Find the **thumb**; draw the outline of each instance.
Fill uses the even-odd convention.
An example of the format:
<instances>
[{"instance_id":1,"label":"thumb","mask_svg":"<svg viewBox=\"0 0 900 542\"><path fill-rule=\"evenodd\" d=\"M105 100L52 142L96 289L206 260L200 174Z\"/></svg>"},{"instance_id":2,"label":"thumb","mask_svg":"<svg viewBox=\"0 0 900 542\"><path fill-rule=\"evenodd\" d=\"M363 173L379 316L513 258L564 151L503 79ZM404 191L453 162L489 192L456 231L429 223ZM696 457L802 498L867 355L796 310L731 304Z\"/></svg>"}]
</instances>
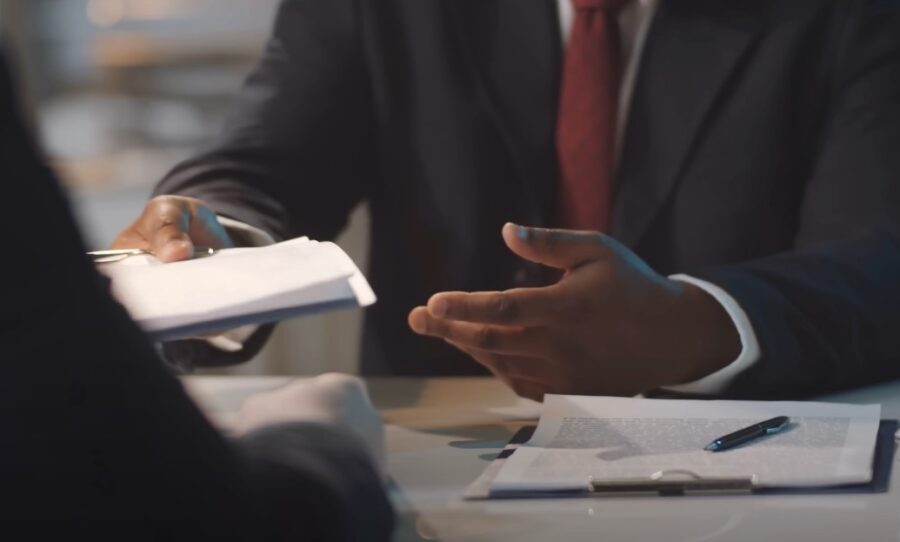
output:
<instances>
[{"instance_id":1,"label":"thumb","mask_svg":"<svg viewBox=\"0 0 900 542\"><path fill-rule=\"evenodd\" d=\"M589 262L607 258L612 252L610 238L598 232L535 228L508 223L503 228L502 235L508 247L517 255L527 260L557 269L571 269L579 267Z\"/></svg>"},{"instance_id":2,"label":"thumb","mask_svg":"<svg viewBox=\"0 0 900 542\"><path fill-rule=\"evenodd\" d=\"M230 239L218 220L215 213L199 201L191 198L176 196L159 196L149 202L141 216L132 228L137 235L147 240L153 253L162 261L169 262L189 259L193 258L195 246L209 246L217 249L232 246Z\"/></svg>"}]
</instances>

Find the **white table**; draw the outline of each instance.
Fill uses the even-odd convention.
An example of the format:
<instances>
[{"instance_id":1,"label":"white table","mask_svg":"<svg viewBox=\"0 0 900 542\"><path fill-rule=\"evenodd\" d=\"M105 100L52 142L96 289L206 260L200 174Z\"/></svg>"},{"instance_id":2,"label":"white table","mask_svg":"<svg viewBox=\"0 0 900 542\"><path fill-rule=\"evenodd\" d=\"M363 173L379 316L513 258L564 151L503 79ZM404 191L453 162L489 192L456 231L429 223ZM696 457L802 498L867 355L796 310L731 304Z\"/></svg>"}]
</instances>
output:
<instances>
[{"instance_id":1,"label":"white table","mask_svg":"<svg viewBox=\"0 0 900 542\"><path fill-rule=\"evenodd\" d=\"M388 424L389 468L395 483L394 499L401 518L396 540L535 541L559 542L575 540L653 542L707 541L754 542L809 541L832 542L900 541L900 460L895 456L891 492L882 494L799 496L655 497L466 502L460 496L466 486L475 479L520 425L534 420L538 412L536 403L518 399L492 378L465 378L461 379L390 379L369 381L372 397ZM185 380L189 390L213 420L226 428L242 399L251 393L280 385L288 379L243 377L191 377ZM900 418L900 382L826 397L830 400L854 403L882 403L884 418Z\"/></svg>"}]
</instances>

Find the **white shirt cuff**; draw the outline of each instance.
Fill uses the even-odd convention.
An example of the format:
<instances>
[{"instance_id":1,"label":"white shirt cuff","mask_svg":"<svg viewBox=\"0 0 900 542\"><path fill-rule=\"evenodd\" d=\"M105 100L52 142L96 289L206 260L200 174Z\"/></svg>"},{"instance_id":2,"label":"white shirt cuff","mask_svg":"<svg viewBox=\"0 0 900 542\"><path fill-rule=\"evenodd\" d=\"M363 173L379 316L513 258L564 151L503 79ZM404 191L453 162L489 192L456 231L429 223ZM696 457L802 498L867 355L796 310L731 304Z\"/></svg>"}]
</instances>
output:
<instances>
[{"instance_id":1,"label":"white shirt cuff","mask_svg":"<svg viewBox=\"0 0 900 542\"><path fill-rule=\"evenodd\" d=\"M736 360L729 365L697 381L673 386L667 386L663 389L684 393L697 394L717 394L723 392L738 375L753 366L759 359L761 354L759 344L755 332L747 314L735 299L723 289L716 285L687 275L672 275L670 279L690 284L702 289L719 302L732 320L738 332L742 345L742 351Z\"/></svg>"},{"instance_id":2,"label":"white shirt cuff","mask_svg":"<svg viewBox=\"0 0 900 542\"><path fill-rule=\"evenodd\" d=\"M207 343L216 348L223 351L232 353L242 350L245 342L259 329L259 325L247 325L235 329L224 332L218 335L206 337L203 338Z\"/></svg>"}]
</instances>

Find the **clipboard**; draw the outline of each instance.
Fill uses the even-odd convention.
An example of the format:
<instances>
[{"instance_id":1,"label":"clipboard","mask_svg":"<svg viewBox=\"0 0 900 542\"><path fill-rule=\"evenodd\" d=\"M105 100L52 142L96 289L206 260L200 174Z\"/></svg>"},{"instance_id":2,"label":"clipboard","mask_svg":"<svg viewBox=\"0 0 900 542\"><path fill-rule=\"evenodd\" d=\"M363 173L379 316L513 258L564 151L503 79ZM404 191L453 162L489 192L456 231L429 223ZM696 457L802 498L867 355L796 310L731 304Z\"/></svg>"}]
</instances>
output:
<instances>
[{"instance_id":1,"label":"clipboard","mask_svg":"<svg viewBox=\"0 0 900 542\"><path fill-rule=\"evenodd\" d=\"M756 476L704 478L691 471L685 470L675 470L671 471L659 471L646 478L607 480L596 480L589 478L588 485L590 493L594 496L619 496L636 494L641 495L649 493L664 496L745 494L752 493L758 489L758 482Z\"/></svg>"},{"instance_id":2,"label":"clipboard","mask_svg":"<svg viewBox=\"0 0 900 542\"><path fill-rule=\"evenodd\" d=\"M463 496L465 500L525 499L645 496L675 497L688 496L767 495L815 495L869 493L884 493L888 491L896 447L897 432L900 425L897 420L880 420L873 461L873 478L869 483L821 487L759 487L755 476L723 478L704 478L685 470L660 471L647 478L608 480L588 479L584 491L492 491L490 486L506 459L513 455L518 447L531 439L537 426L531 425L520 428L504 448L485 470L479 478L468 487Z\"/></svg>"}]
</instances>

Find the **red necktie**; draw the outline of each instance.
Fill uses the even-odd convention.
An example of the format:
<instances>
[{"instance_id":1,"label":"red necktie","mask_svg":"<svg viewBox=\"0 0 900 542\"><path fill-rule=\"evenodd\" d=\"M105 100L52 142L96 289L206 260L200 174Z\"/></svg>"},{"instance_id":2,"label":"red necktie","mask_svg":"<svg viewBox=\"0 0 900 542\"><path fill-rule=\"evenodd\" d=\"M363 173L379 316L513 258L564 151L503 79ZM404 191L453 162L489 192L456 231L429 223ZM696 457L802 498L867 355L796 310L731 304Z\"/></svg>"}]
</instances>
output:
<instances>
[{"instance_id":1,"label":"red necktie","mask_svg":"<svg viewBox=\"0 0 900 542\"><path fill-rule=\"evenodd\" d=\"M618 98L621 75L621 48L617 18L618 12L629 0L572 0L576 11L575 21L566 56L562 83L556 141L560 170L560 197L562 221L565 228L583 230L608 231L612 204Z\"/></svg>"}]
</instances>

